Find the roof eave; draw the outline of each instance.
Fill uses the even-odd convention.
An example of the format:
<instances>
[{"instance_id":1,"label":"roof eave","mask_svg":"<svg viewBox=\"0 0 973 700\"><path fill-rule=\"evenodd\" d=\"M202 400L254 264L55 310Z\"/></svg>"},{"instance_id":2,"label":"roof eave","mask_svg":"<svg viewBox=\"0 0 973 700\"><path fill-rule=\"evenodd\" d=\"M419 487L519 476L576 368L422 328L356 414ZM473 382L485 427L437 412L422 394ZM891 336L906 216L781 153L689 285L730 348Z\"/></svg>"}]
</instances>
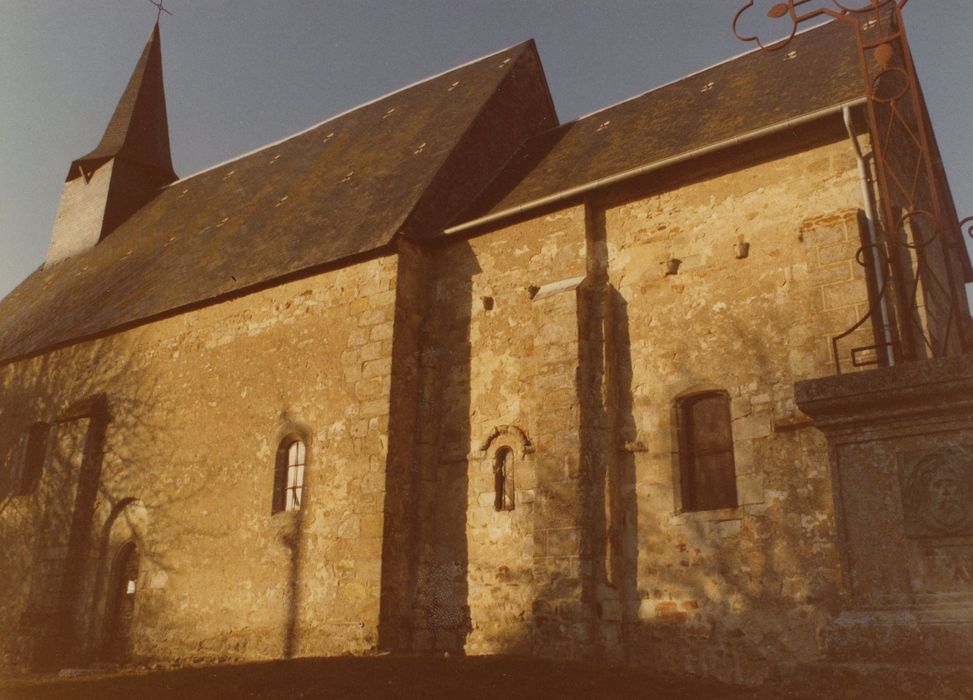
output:
<instances>
[{"instance_id":1,"label":"roof eave","mask_svg":"<svg viewBox=\"0 0 973 700\"><path fill-rule=\"evenodd\" d=\"M866 104L866 98L862 96L853 100L846 101L735 136L731 138L693 149L561 191L448 227L443 231L446 235L464 232L486 224L490 224L575 197L670 166L698 158L788 129L829 117L840 112L844 109L857 107Z\"/></svg>"}]
</instances>

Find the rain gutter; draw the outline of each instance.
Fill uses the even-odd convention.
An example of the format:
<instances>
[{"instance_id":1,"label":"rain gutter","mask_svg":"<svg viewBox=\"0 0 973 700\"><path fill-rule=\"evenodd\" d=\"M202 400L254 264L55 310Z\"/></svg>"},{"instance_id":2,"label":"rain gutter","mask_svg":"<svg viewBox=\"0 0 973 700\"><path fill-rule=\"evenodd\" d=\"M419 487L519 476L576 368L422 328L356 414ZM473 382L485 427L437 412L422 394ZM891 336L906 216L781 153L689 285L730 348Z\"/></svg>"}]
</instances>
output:
<instances>
[{"instance_id":1,"label":"rain gutter","mask_svg":"<svg viewBox=\"0 0 973 700\"><path fill-rule=\"evenodd\" d=\"M866 98L863 97L799 116L728 139L605 177L512 207L446 228L443 233L450 234L462 232L470 229L575 197L597 189L703 156L833 115L841 114L845 111L866 104Z\"/></svg>"}]
</instances>

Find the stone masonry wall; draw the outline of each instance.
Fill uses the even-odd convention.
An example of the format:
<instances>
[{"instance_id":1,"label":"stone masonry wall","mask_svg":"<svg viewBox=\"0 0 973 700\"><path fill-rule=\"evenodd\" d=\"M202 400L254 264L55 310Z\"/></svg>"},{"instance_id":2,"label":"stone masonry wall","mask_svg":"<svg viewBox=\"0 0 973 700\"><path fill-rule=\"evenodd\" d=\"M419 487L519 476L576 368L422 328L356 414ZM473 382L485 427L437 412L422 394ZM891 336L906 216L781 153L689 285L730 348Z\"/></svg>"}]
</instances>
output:
<instances>
[{"instance_id":1,"label":"stone masonry wall","mask_svg":"<svg viewBox=\"0 0 973 700\"><path fill-rule=\"evenodd\" d=\"M424 343L434 360L430 395L434 456L425 462L425 506L435 513L419 583L420 648L464 648L468 654L519 651L622 661L746 681L760 681L782 659L810 659L820 654L819 633L836 602L838 576L826 447L793 402L794 381L835 372L830 340L860 318L868 309L866 280L858 263L860 188L851 144L816 131L817 145L808 150L752 149L726 175L727 163L672 172L679 185L663 193L639 181L577 205L442 247L436 262L436 290ZM709 388L730 393L739 507L717 511L685 512L679 499L678 450L672 415L678 397ZM513 511L495 510L493 435L505 426L517 426L531 446L516 463L517 501ZM874 339L867 324L847 342L868 346ZM681 259L677 275L664 275L669 258ZM746 256L737 257L741 241L750 244Z\"/></svg>"},{"instance_id":2,"label":"stone masonry wall","mask_svg":"<svg viewBox=\"0 0 973 700\"><path fill-rule=\"evenodd\" d=\"M359 263L0 369L0 459L15 459L28 426L39 419L56 425L40 489L0 503L0 639L7 663L56 648L83 661L95 658L102 647L106 588L114 552L131 538L142 552L135 616L136 656L178 661L358 652L374 649L532 654L623 662L753 682L768 676L777 662L810 660L820 654L819 634L836 604L838 574L827 451L823 439L794 405L793 382L834 372L831 340L867 311L866 279L856 260L860 192L852 148L834 125L675 168L493 230L427 245L401 244L397 255ZM679 397L714 388L730 394L738 507L692 513L682 506L674 410ZM309 449L303 510L270 515L275 453L286 435L303 435ZM43 632L65 610L75 617L70 638L48 639ZM513 482L508 503L497 508L498 465ZM72 599L58 572L76 572L81 592ZM846 340L853 346L875 342L868 324ZM57 479L78 484L73 499L65 499ZM95 409L107 401L107 424Z\"/></svg>"},{"instance_id":3,"label":"stone masonry wall","mask_svg":"<svg viewBox=\"0 0 973 700\"><path fill-rule=\"evenodd\" d=\"M47 264L51 264L92 247L97 243L101 235L105 216L105 210L115 165L114 161L109 161L93 172L90 181L84 177L78 177L68 181L64 184L58 212L55 220L51 243L47 257Z\"/></svg>"},{"instance_id":4,"label":"stone masonry wall","mask_svg":"<svg viewBox=\"0 0 973 700\"><path fill-rule=\"evenodd\" d=\"M827 451L823 440L794 406L794 381L834 373L830 339L853 324L868 309L865 279L853 257L861 243L856 223L860 192L852 147L840 140L805 151L754 162L727 174L705 177L657 194L633 187L615 193L602 204L610 283L616 291L613 332L625 341L624 365L618 366L622 412L618 442L633 445L634 470L619 472L621 503L627 510L620 549L638 558L621 566L636 597L625 597L624 630L632 662L740 681L760 680L779 659L806 660L819 654L819 634L835 602L838 577ZM711 511L685 512L679 494L679 449L673 416L677 399L695 391L720 389L730 393L738 508ZM873 343L869 325L851 340L860 346ZM664 275L668 258L681 259L677 274ZM748 257L738 257L739 242L749 243Z\"/></svg>"},{"instance_id":5,"label":"stone masonry wall","mask_svg":"<svg viewBox=\"0 0 973 700\"><path fill-rule=\"evenodd\" d=\"M585 213L581 206L468 240L449 241L437 252L435 294L426 335L432 367L429 393L438 413L433 427L435 450L426 455L427 499L435 524L425 542L420 588L419 648L465 648L468 654L531 652L535 633L550 638L544 650L574 645L579 637L582 515L578 512L580 419L575 387L578 359L576 287L585 273ZM511 449L515 496L512 510L495 510L495 468L497 451Z\"/></svg>"},{"instance_id":6,"label":"stone masonry wall","mask_svg":"<svg viewBox=\"0 0 973 700\"><path fill-rule=\"evenodd\" d=\"M69 585L83 588L69 663L95 658L100 650L108 570L122 538L134 537L142 553L135 613L135 656L173 660L277 657L288 654L324 654L369 649L375 645L378 613L397 261L394 255L353 265L99 340L87 342L0 369L0 459L14 459L22 432L36 420L54 422L57 436L36 493L8 498L0 507L0 624L6 664L31 650L66 588L52 579L66 556L64 539L47 535L79 514L64 490L50 491L66 465L79 465L84 448L68 406L104 392L110 413L93 512L84 524L84 579ZM270 515L275 458L280 439L294 433L308 442L304 509Z\"/></svg>"}]
</instances>

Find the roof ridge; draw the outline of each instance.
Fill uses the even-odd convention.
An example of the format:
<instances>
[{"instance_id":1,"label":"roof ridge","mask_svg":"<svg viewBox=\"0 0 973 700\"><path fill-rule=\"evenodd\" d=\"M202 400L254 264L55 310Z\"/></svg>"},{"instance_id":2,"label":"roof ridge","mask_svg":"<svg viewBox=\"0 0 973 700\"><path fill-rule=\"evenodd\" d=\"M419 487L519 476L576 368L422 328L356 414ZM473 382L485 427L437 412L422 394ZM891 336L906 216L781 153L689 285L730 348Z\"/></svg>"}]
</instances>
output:
<instances>
[{"instance_id":1,"label":"roof ridge","mask_svg":"<svg viewBox=\"0 0 973 700\"><path fill-rule=\"evenodd\" d=\"M821 107L844 103L861 98L861 76L854 50L853 32L838 32L842 23L828 22L804 30L795 48L804 58L790 62L790 56L764 57L757 48L529 138L472 206L446 228L447 232L489 217L519 211L536 202L553 200L555 193L587 191L591 183L603 183L616 175L636 172L645 165L665 161L683 152L692 153L706 145L727 142L742 133L758 131L762 127L820 111ZM781 81L806 74L808 61L822 61L830 68L812 73L812 78L785 95L773 96ZM691 86L711 79L725 81L731 92L719 100L698 99ZM731 125L712 118L721 114L735 115ZM612 124L610 133L596 137L596 127L607 118L598 131ZM829 46L829 51L815 58L814 47ZM838 74L845 77L855 75L855 80L836 80ZM624 132L610 135L620 127Z\"/></svg>"},{"instance_id":2,"label":"roof ridge","mask_svg":"<svg viewBox=\"0 0 973 700\"><path fill-rule=\"evenodd\" d=\"M515 69L525 57L532 55L537 58L538 66L540 61L535 42L531 39L526 42L510 47L506 50L490 56L498 55L514 48L524 47L517 55L515 60L509 60L509 65L504 65L504 73L497 83L496 92L485 97L473 117L467 124L452 150L443 159L426 183L411 210L405 214L399 224L399 230L406 230L418 211L429 195L430 190L450 164L454 157L462 148L468 137L505 83L510 79ZM526 138L513 149L511 157L525 144L530 137ZM498 166L497 173L501 172L506 166L509 159ZM557 118L553 103L548 92L548 98L553 114ZM478 198L480 192L476 192L469 200L467 205Z\"/></svg>"},{"instance_id":3,"label":"roof ridge","mask_svg":"<svg viewBox=\"0 0 973 700\"><path fill-rule=\"evenodd\" d=\"M593 111L589 112L561 125L563 126L581 121L631 101L639 99L664 88L678 84L718 67L765 50L759 47L736 54L705 67L680 77L654 87L644 92L634 95ZM838 20L832 19L796 32L793 37L817 30Z\"/></svg>"},{"instance_id":4,"label":"roof ridge","mask_svg":"<svg viewBox=\"0 0 973 700\"><path fill-rule=\"evenodd\" d=\"M472 65L529 44L533 39L528 40L514 44L492 53L484 55L417 81L345 110L311 126L277 140L210 166L172 182L168 187L183 183L190 179L274 147L310 132L333 121L365 107L369 106L400 93Z\"/></svg>"},{"instance_id":5,"label":"roof ridge","mask_svg":"<svg viewBox=\"0 0 973 700\"><path fill-rule=\"evenodd\" d=\"M380 251L387 255L405 217L437 177L443 199L453 191L439 164L459 145L472 159L488 141L468 142L468 125L501 90L508 102L521 94L519 89L508 93L506 78L534 55L528 41L443 73L367 107L354 110L339 120L331 119L315 131L260 151L177 188L166 188L101 243L75 257L31 275L0 302L0 362L31 355L133 324L133 328L164 312L215 304L242 290L255 291L291 275L364 261ZM422 232L438 232L453 209L467 203L465 190L462 203L453 201L448 212L427 197L421 219ZM490 134L490 157L497 162L520 145L521 133ZM407 129L381 118L390 105L409 116ZM332 130L344 136L329 146L323 136ZM483 173L466 183L466 190L476 189ZM223 178L233 170L241 171L235 179ZM288 166L274 165L278 155Z\"/></svg>"}]
</instances>

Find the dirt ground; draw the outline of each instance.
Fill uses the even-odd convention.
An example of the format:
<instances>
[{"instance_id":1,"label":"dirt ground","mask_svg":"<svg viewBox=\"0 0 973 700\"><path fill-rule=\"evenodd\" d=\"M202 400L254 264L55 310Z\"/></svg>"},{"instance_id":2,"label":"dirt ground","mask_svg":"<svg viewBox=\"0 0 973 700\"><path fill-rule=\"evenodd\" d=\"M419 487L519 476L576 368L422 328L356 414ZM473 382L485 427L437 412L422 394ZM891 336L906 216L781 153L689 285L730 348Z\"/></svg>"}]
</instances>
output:
<instances>
[{"instance_id":1,"label":"dirt ground","mask_svg":"<svg viewBox=\"0 0 973 700\"><path fill-rule=\"evenodd\" d=\"M647 698L662 700L746 698L750 695L738 689L693 679L671 677L639 671L597 668L584 665L522 658L491 657L417 658L389 657L367 658L344 657L340 658L310 658L214 667L202 667L165 671L129 671L107 675L92 675L67 679L54 676L35 676L0 679L0 700L153 700L158 699L195 700L282 700L320 698L436 698L463 700L509 698Z\"/></svg>"},{"instance_id":2,"label":"dirt ground","mask_svg":"<svg viewBox=\"0 0 973 700\"><path fill-rule=\"evenodd\" d=\"M0 676L0 700L269 700L367 698L447 699L452 700L555 698L559 699L745 700L973 700L973 669L966 665L943 666L828 663L793 669L757 690L729 686L690 677L680 677L640 670L597 667L575 662L559 662L519 657L458 657L446 658L384 656L368 657L311 658L153 671L133 669L67 678L54 675Z\"/></svg>"}]
</instances>

